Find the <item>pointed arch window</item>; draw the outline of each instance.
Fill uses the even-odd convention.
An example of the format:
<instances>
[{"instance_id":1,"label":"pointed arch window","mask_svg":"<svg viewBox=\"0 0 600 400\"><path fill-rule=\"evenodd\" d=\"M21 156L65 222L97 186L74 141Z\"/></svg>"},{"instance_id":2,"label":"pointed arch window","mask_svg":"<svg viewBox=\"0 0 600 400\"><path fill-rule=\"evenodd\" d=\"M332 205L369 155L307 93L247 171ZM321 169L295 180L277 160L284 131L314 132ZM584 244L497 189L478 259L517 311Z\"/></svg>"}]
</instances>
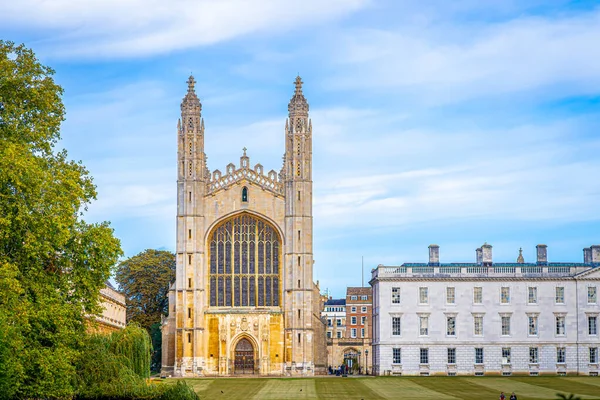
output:
<instances>
[{"instance_id":1,"label":"pointed arch window","mask_svg":"<svg viewBox=\"0 0 600 400\"><path fill-rule=\"evenodd\" d=\"M280 253L281 249L279 236L275 228L265 221L245 213L227 220L215 227L209 237L209 262L210 306L240 307L250 307L279 306L280 302L279 268Z\"/></svg>"},{"instance_id":2,"label":"pointed arch window","mask_svg":"<svg viewBox=\"0 0 600 400\"><path fill-rule=\"evenodd\" d=\"M248 189L247 187L243 187L242 190L242 202L248 202Z\"/></svg>"}]
</instances>

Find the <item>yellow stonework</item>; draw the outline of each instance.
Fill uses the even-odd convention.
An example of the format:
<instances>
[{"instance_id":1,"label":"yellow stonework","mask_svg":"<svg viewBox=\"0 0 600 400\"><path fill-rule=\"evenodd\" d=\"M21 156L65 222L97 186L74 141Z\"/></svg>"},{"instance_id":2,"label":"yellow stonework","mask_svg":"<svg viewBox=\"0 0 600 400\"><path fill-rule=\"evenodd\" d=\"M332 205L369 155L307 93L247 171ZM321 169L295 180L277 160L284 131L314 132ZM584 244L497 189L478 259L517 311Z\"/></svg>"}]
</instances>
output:
<instances>
[{"instance_id":1,"label":"yellow stonework","mask_svg":"<svg viewBox=\"0 0 600 400\"><path fill-rule=\"evenodd\" d=\"M309 106L302 92L302 82L298 76L294 94L288 106L289 116L285 124L285 149L283 166L280 171L265 171L261 164L251 164L245 148L238 164L229 163L224 170L209 171L204 150L204 122L201 116L202 106L195 92L195 79L189 77L188 91L181 104L181 117L177 127L178 155L176 280L169 291L169 316L163 320L163 343L162 374L168 376L224 376L236 374L291 376L309 376L326 372L325 328L320 318L321 300L318 285L313 284L312 185L312 127L308 114Z\"/></svg>"},{"instance_id":2,"label":"yellow stonework","mask_svg":"<svg viewBox=\"0 0 600 400\"><path fill-rule=\"evenodd\" d=\"M126 328L126 309L125 296L114 288L108 281L105 287L100 290L100 304L102 308L102 312L99 316L89 319L88 330L89 332L98 333L109 333Z\"/></svg>"}]
</instances>

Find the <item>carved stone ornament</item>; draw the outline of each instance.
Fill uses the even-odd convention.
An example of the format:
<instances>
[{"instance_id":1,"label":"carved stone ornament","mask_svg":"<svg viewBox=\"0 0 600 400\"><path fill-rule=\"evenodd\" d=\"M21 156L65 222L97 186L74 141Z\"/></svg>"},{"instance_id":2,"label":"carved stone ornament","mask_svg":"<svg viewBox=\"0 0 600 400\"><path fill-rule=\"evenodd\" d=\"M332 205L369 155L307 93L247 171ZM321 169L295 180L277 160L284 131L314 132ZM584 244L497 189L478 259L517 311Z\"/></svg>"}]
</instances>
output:
<instances>
[{"instance_id":1,"label":"carved stone ornament","mask_svg":"<svg viewBox=\"0 0 600 400\"><path fill-rule=\"evenodd\" d=\"M242 321L240 324L240 329L245 332L246 331L249 329L249 324L246 317L244 317L243 316Z\"/></svg>"}]
</instances>

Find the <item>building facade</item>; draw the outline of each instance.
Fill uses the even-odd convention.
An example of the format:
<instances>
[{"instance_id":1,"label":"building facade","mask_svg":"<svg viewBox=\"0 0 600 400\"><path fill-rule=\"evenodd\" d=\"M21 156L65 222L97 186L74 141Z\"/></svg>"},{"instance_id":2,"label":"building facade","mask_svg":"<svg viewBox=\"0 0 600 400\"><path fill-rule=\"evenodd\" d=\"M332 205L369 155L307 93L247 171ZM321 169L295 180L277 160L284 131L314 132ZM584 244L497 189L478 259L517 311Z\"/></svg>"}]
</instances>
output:
<instances>
[{"instance_id":1,"label":"building facade","mask_svg":"<svg viewBox=\"0 0 600 400\"><path fill-rule=\"evenodd\" d=\"M94 322L89 325L89 331L97 333L109 333L126 328L126 300L124 294L118 291L107 281L105 287L100 290L100 304L102 308L102 313L94 318Z\"/></svg>"},{"instance_id":2,"label":"building facade","mask_svg":"<svg viewBox=\"0 0 600 400\"><path fill-rule=\"evenodd\" d=\"M378 375L562 375L597 375L600 370L599 350L600 308L598 293L600 289L600 245L584 249L584 263L548 263L546 245L537 245L537 262L525 263L521 253L516 263L493 263L492 258L492 246L485 244L476 251L476 263L439 263L439 246L431 245L429 263L408 263L392 267L380 265L372 271L371 283L374 295L373 372Z\"/></svg>"},{"instance_id":3,"label":"building facade","mask_svg":"<svg viewBox=\"0 0 600 400\"><path fill-rule=\"evenodd\" d=\"M294 94L288 106L289 116L285 123L285 150L282 170L265 172L261 164L251 165L245 147L238 166L230 163L223 172L216 170L209 173L204 146L205 128L201 113L202 106L195 92L195 80L190 76L187 93L181 104L181 118L178 122L176 280L169 293L169 316L163 322L163 375L186 376L221 376L235 374L285 375L311 375L325 369L325 328L320 319L321 304L318 286L313 283L312 186L312 126L308 115L309 107L302 91L302 80L297 76Z\"/></svg>"},{"instance_id":4,"label":"building facade","mask_svg":"<svg viewBox=\"0 0 600 400\"><path fill-rule=\"evenodd\" d=\"M351 371L359 373L369 373L372 366L370 359L372 331L372 287L348 287L345 299L330 299L325 302L325 308L321 315L327 326L326 336L327 340L327 355L328 365L334 369L343 364L347 365Z\"/></svg>"}]
</instances>

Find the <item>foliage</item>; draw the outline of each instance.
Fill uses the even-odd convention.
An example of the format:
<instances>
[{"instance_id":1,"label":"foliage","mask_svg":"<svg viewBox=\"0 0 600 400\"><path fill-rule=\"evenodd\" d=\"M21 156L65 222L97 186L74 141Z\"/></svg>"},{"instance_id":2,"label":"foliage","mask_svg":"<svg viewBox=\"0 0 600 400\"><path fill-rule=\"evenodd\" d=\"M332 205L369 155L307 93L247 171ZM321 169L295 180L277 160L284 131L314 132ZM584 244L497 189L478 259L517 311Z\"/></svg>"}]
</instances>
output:
<instances>
[{"instance_id":1,"label":"foliage","mask_svg":"<svg viewBox=\"0 0 600 400\"><path fill-rule=\"evenodd\" d=\"M77 366L78 374L78 389L77 399L170 399L194 400L199 399L194 391L183 382L177 385L157 385L148 382L151 346L149 336L146 330L134 324L121 331L114 332L110 335L96 335L88 336L85 343L86 351L80 358Z\"/></svg>"},{"instance_id":2,"label":"foliage","mask_svg":"<svg viewBox=\"0 0 600 400\"><path fill-rule=\"evenodd\" d=\"M557 393L557 398L560 400L581 400L581 398L576 396L573 394L568 395L560 393Z\"/></svg>"},{"instance_id":3,"label":"foliage","mask_svg":"<svg viewBox=\"0 0 600 400\"><path fill-rule=\"evenodd\" d=\"M80 218L96 194L92 179L83 165L68 159L67 152L55 148L60 138L60 125L64 118L64 108L61 100L62 90L52 79L53 70L40 64L30 49L0 40L0 286L2 293L0 300L0 389L13 388L14 396L55 398L71 396L74 392L75 362L79 357L86 328L86 316L99 312L99 293L121 254L120 244L107 223L87 224Z\"/></svg>"},{"instance_id":4,"label":"foliage","mask_svg":"<svg viewBox=\"0 0 600 400\"><path fill-rule=\"evenodd\" d=\"M175 255L168 251L148 249L120 263L117 269L115 278L126 297L128 322L136 322L149 331L153 324L161 321L161 315L166 315L168 311L168 293L170 284L175 278Z\"/></svg>"},{"instance_id":5,"label":"foliage","mask_svg":"<svg viewBox=\"0 0 600 400\"><path fill-rule=\"evenodd\" d=\"M151 326L150 332L150 336L152 341L152 347L153 349L151 363L151 370L156 372L160 371L162 362L162 338L161 323L156 323Z\"/></svg>"}]
</instances>

